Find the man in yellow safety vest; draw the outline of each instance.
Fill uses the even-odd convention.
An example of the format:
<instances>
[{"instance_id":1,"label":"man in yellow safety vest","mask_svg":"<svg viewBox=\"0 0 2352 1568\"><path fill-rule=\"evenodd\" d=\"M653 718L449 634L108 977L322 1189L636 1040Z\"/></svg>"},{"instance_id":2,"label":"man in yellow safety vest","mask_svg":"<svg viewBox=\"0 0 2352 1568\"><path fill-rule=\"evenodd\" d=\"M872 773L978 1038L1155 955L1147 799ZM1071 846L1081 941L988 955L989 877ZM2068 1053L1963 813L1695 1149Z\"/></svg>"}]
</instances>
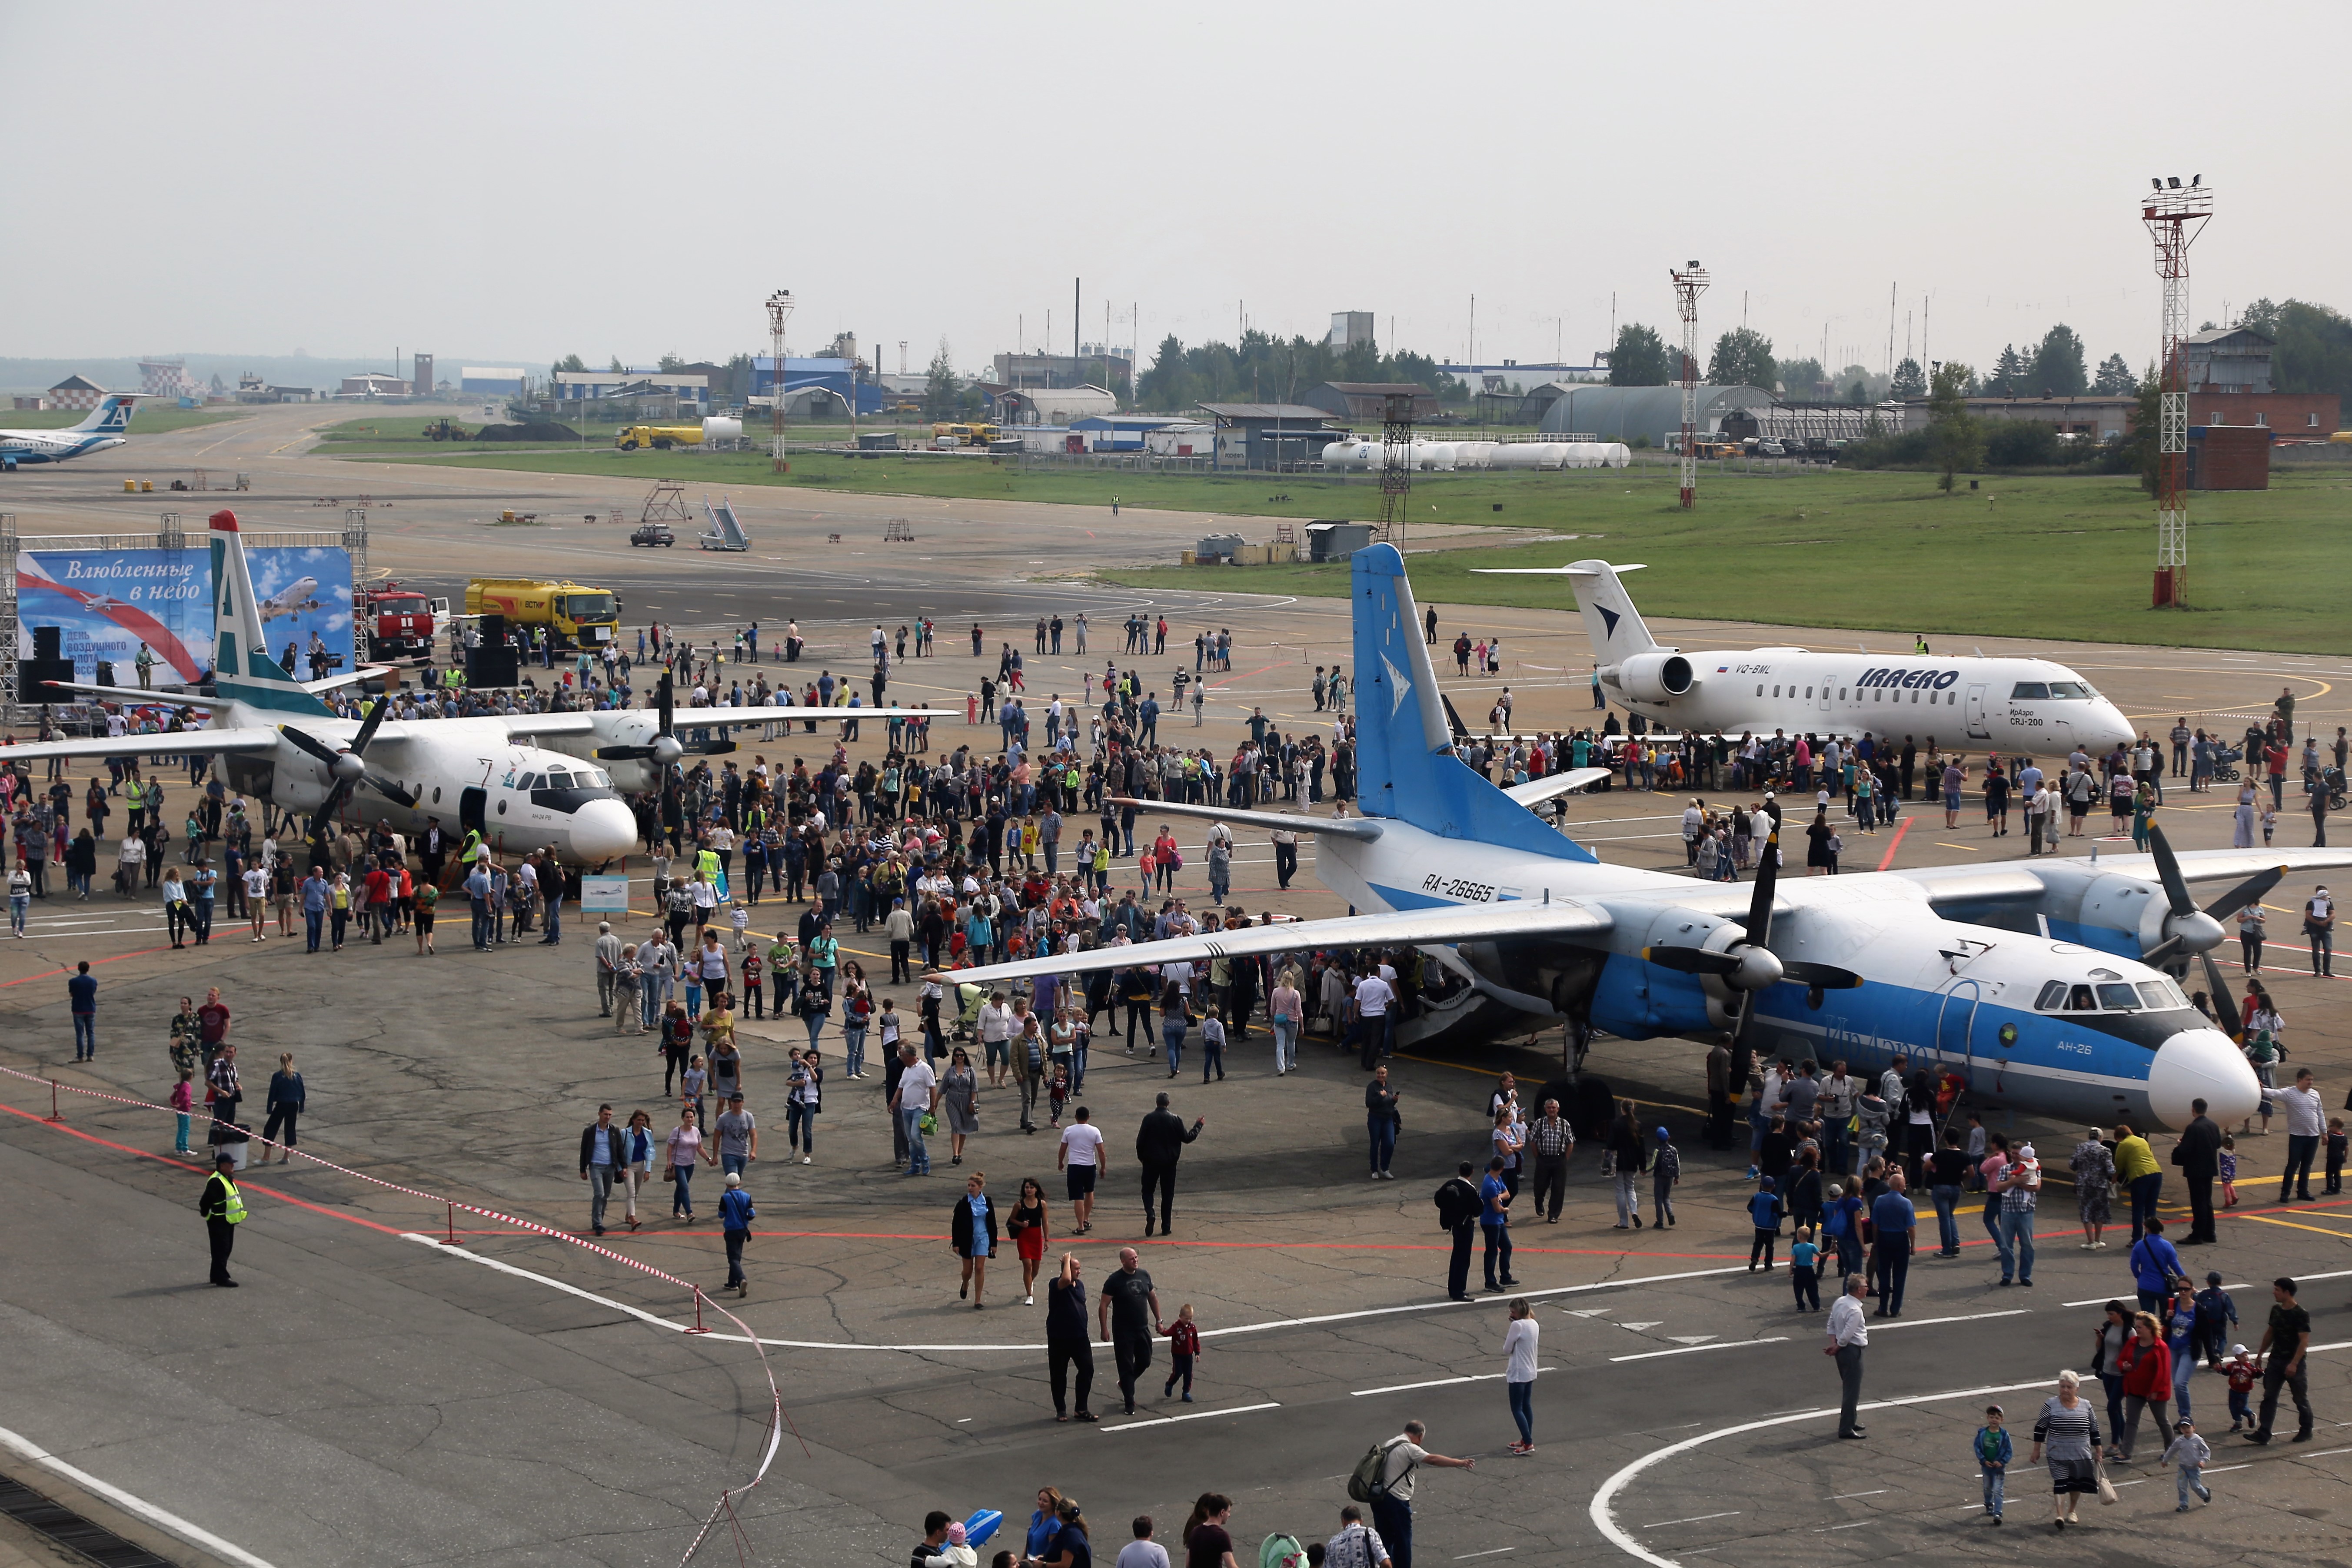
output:
<instances>
[{"instance_id":1,"label":"man in yellow safety vest","mask_svg":"<svg viewBox=\"0 0 2352 1568\"><path fill-rule=\"evenodd\" d=\"M197 1207L207 1224L211 1254L211 1284L235 1289L239 1282L228 1275L228 1264L236 1236L235 1228L246 1218L246 1208L233 1176L236 1165L234 1156L224 1153L217 1158L215 1173L207 1180Z\"/></svg>"}]
</instances>

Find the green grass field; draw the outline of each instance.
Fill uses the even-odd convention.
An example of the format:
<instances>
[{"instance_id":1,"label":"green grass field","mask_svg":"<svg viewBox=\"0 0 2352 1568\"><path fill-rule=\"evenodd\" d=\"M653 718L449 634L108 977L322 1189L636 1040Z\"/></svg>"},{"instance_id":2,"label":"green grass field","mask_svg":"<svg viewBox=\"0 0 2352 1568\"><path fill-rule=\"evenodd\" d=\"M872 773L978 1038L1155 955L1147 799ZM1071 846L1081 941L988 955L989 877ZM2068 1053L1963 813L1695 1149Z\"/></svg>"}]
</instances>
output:
<instances>
[{"instance_id":1,"label":"green grass field","mask_svg":"<svg viewBox=\"0 0 2352 1568\"><path fill-rule=\"evenodd\" d=\"M1424 600L1572 609L1573 598L1561 580L1471 576L1475 567L1552 566L1588 556L1649 568L1628 585L1644 612L1863 630L2352 653L2352 474L2275 474L2271 490L2192 496L2188 612L2150 609L2156 522L2151 499L2127 476L1982 478L1982 491L1942 497L1928 476L1834 472L1784 481L1701 482L1698 508L1685 514L1659 485L1589 486L1560 497L1540 521L1581 538L1527 547L1453 551L1413 559L1414 591ZM1345 567L1170 569L1106 574L1133 585L1196 585L1213 570L1221 588L1337 596L1348 591Z\"/></svg>"},{"instance_id":2,"label":"green grass field","mask_svg":"<svg viewBox=\"0 0 2352 1568\"><path fill-rule=\"evenodd\" d=\"M132 416L131 434L163 434L212 424L244 416L238 410L204 408L189 410L142 404ZM45 430L69 428L89 416L86 411L71 410L25 411L0 411L0 424L8 428Z\"/></svg>"},{"instance_id":3,"label":"green grass field","mask_svg":"<svg viewBox=\"0 0 2352 1568\"><path fill-rule=\"evenodd\" d=\"M1849 628L2343 653L2352 651L2352 469L2277 471L2271 490L2192 496L2189 612L2148 608L2155 545L2154 504L2129 476L1981 476L1979 491L1942 496L1928 475L1837 471L1767 474L1702 473L1696 510L1679 509L1673 467L1643 464L1626 470L1415 476L1407 532L1432 525L1504 525L1584 536L1576 541L1415 558L1415 591L1430 600L1567 608L1572 599L1558 580L1471 577L1474 566L1555 565L1587 555L1650 567L1633 585L1639 604L1656 613ZM1369 476L1157 474L961 459L877 459L803 453L780 478L761 454L620 453L606 445L587 449L467 449L466 465L517 470L994 499L1107 507L1115 496L1125 505L1231 516L1362 519L1378 516L1379 495ZM1220 588L1336 596L1347 591L1344 568L1218 569ZM1201 586L1202 570L1171 567L1106 574L1139 586ZM452 449L413 440L394 459L451 462Z\"/></svg>"}]
</instances>

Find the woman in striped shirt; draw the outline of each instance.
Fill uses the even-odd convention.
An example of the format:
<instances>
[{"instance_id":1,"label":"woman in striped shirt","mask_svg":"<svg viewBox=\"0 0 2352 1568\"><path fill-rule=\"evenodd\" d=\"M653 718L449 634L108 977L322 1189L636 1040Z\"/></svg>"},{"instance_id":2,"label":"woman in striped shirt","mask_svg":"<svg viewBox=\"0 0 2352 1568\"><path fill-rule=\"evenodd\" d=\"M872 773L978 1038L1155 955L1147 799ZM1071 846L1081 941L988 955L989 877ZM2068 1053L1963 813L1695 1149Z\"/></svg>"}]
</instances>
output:
<instances>
[{"instance_id":1,"label":"woman in striped shirt","mask_svg":"<svg viewBox=\"0 0 2352 1568\"><path fill-rule=\"evenodd\" d=\"M2080 1496L2097 1491L2100 1435L2094 1406L2080 1397L2080 1375L2069 1369L2058 1375L2058 1393L2045 1401L2036 1419L2030 1464L2043 1461L2045 1447L2055 1501L2055 1527L2062 1531L2068 1522L2075 1522Z\"/></svg>"}]
</instances>

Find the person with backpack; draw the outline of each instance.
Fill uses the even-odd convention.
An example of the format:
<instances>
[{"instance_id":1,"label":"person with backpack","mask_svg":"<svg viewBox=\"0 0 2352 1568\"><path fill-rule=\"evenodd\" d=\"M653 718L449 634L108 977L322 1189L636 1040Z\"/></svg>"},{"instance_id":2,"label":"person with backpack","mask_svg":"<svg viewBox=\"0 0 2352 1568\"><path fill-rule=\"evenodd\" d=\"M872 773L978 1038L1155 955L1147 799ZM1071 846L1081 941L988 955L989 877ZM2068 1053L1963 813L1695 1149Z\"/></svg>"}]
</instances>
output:
<instances>
[{"instance_id":1,"label":"person with backpack","mask_svg":"<svg viewBox=\"0 0 2352 1568\"><path fill-rule=\"evenodd\" d=\"M1474 1166L1466 1160L1459 1164L1456 1176L1440 1186L1433 1196L1442 1228L1450 1234L1452 1244L1446 1291L1450 1301L1465 1301L1473 1299L1467 1291L1467 1280L1479 1212L1483 1205L1477 1186L1471 1182Z\"/></svg>"},{"instance_id":2,"label":"person with backpack","mask_svg":"<svg viewBox=\"0 0 2352 1568\"><path fill-rule=\"evenodd\" d=\"M1440 1455L1424 1448L1425 1427L1418 1419L1406 1422L1400 1436L1379 1442L1360 1458L1347 1485L1349 1497L1372 1508L1374 1527L1386 1545L1392 1568L1412 1568L1412 1501L1418 1469L1424 1464L1437 1468L1474 1469L1475 1460Z\"/></svg>"}]
</instances>

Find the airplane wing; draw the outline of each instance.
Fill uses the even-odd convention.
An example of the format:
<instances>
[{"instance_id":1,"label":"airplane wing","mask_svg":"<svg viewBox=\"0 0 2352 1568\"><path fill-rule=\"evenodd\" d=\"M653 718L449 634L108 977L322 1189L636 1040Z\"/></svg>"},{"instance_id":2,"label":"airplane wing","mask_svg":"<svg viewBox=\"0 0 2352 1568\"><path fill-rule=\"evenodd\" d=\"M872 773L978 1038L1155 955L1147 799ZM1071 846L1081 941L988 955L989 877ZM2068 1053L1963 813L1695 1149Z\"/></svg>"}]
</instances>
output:
<instances>
[{"instance_id":1,"label":"airplane wing","mask_svg":"<svg viewBox=\"0 0 2352 1568\"><path fill-rule=\"evenodd\" d=\"M1234 827L1248 827L1269 831L1286 831L1312 835L1350 838L1367 841L1380 838L1383 830L1379 821L1367 818L1326 818L1299 814L1231 810L1217 807L1117 796L1113 804L1136 808L1139 814L1157 814L1219 821Z\"/></svg>"},{"instance_id":2,"label":"airplane wing","mask_svg":"<svg viewBox=\"0 0 2352 1568\"><path fill-rule=\"evenodd\" d=\"M363 666L359 669L339 673L318 680L299 683L304 690L315 695L328 692L373 677L394 674L394 670L386 666Z\"/></svg>"},{"instance_id":3,"label":"airplane wing","mask_svg":"<svg viewBox=\"0 0 2352 1568\"><path fill-rule=\"evenodd\" d=\"M1927 889L1930 904L2032 900L2048 891L2038 871L2063 866L2071 871L2111 873L2156 883L2160 877L2151 854L2126 854L2096 858L2076 857L1988 867L1952 865L1894 870L1883 874L1905 879ZM2176 852L2183 878L2188 883L2242 880L2276 868L2292 872L2352 867L2352 849L2231 849Z\"/></svg>"},{"instance_id":4,"label":"airplane wing","mask_svg":"<svg viewBox=\"0 0 2352 1568\"><path fill-rule=\"evenodd\" d=\"M1262 925L951 971L949 977L962 985L1039 975L1087 972L1212 958L1304 951L1322 947L1382 947L1533 937L1598 936L1614 925L1607 911L1563 900L1542 904L1508 902Z\"/></svg>"},{"instance_id":5,"label":"airplane wing","mask_svg":"<svg viewBox=\"0 0 2352 1568\"><path fill-rule=\"evenodd\" d=\"M109 737L51 742L31 742L0 747L0 760L58 758L95 758L166 755L267 752L279 742L277 728L252 727Z\"/></svg>"},{"instance_id":6,"label":"airplane wing","mask_svg":"<svg viewBox=\"0 0 2352 1568\"><path fill-rule=\"evenodd\" d=\"M46 684L60 689L94 695L118 706L131 707L153 706L209 708L217 705L219 700L184 690L157 691L52 680Z\"/></svg>"},{"instance_id":7,"label":"airplane wing","mask_svg":"<svg viewBox=\"0 0 2352 1568\"><path fill-rule=\"evenodd\" d=\"M812 720L834 723L848 719L906 717L962 718L962 711L899 707L798 707L676 708L673 722L676 729L730 728L761 724ZM597 734L596 721L610 720L616 712L655 714L652 708L514 716L501 720L509 734L518 737Z\"/></svg>"},{"instance_id":8,"label":"airplane wing","mask_svg":"<svg viewBox=\"0 0 2352 1568\"><path fill-rule=\"evenodd\" d=\"M1505 787L1504 792L1514 800L1531 807L1545 800L1613 777L1613 770L1606 768L1589 767L1584 768L1561 770L1525 783Z\"/></svg>"}]
</instances>

